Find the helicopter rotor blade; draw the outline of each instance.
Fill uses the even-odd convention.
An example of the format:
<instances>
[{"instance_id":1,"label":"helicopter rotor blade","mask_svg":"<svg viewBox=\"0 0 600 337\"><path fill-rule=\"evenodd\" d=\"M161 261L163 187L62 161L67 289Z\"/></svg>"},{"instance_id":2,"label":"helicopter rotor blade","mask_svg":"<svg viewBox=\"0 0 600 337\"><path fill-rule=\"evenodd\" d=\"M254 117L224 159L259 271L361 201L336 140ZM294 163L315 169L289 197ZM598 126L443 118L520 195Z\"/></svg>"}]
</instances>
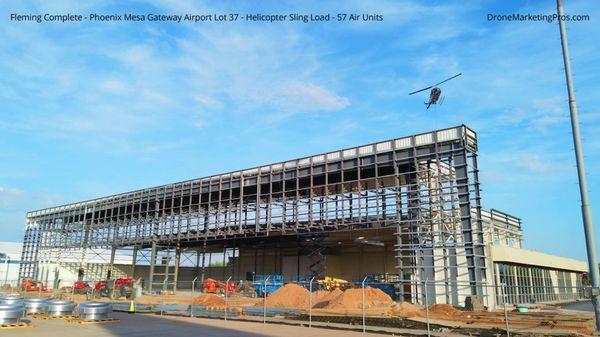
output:
<instances>
[{"instance_id":1,"label":"helicopter rotor blade","mask_svg":"<svg viewBox=\"0 0 600 337\"><path fill-rule=\"evenodd\" d=\"M424 91L432 88L434 86L430 86L425 88L409 93L408 95L410 95Z\"/></svg>"},{"instance_id":2,"label":"helicopter rotor blade","mask_svg":"<svg viewBox=\"0 0 600 337\"><path fill-rule=\"evenodd\" d=\"M461 75L462 75L462 73L458 73L458 74L447 79L438 83L433 85L433 86L437 86L448 81L457 77Z\"/></svg>"}]
</instances>

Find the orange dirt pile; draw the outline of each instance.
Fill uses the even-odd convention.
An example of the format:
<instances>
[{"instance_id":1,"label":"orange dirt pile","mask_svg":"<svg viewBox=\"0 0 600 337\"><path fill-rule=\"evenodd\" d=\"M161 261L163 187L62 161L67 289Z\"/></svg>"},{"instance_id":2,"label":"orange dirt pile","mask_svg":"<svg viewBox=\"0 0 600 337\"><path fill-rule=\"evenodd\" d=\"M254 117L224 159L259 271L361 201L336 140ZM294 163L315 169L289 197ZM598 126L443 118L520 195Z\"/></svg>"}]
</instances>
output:
<instances>
[{"instance_id":1,"label":"orange dirt pile","mask_svg":"<svg viewBox=\"0 0 600 337\"><path fill-rule=\"evenodd\" d=\"M412 317L421 317L425 316L425 312L423 308L417 305L411 303L405 302L401 302L393 305L392 308L391 313L395 316L403 317L407 318Z\"/></svg>"},{"instance_id":2,"label":"orange dirt pile","mask_svg":"<svg viewBox=\"0 0 600 337\"><path fill-rule=\"evenodd\" d=\"M362 288L353 288L343 291L336 289L332 291L322 290L313 292L311 300L313 308L324 309L335 309L339 310L354 309L360 309L362 306ZM306 288L290 282L268 296L266 302L267 307L280 308L290 308L307 309L309 292ZM365 308L389 308L395 303L389 295L385 294L382 290L376 288L368 287L365 290ZM399 310L405 310L407 314L412 314L407 307L398 309ZM256 306L263 306L262 300L256 304Z\"/></svg>"},{"instance_id":3,"label":"orange dirt pile","mask_svg":"<svg viewBox=\"0 0 600 337\"><path fill-rule=\"evenodd\" d=\"M244 306L253 306L260 302L262 303L260 298L237 297L236 297L232 297L228 299L228 305L232 307L237 306L239 307Z\"/></svg>"},{"instance_id":4,"label":"orange dirt pile","mask_svg":"<svg viewBox=\"0 0 600 337\"><path fill-rule=\"evenodd\" d=\"M328 309L358 309L362 308L362 288L353 288L346 290L341 294L327 303L323 308ZM390 296L386 294L381 290L376 288L368 287L365 290L365 308L385 307L389 307L394 304L394 303Z\"/></svg>"},{"instance_id":5,"label":"orange dirt pile","mask_svg":"<svg viewBox=\"0 0 600 337\"><path fill-rule=\"evenodd\" d=\"M136 303L152 305L162 304L171 305L171 304L178 305L188 305L191 299L189 295L185 296L181 295L163 295L145 294L140 297L136 297L135 300ZM131 301L124 298L115 300L107 298L96 298L95 301L112 301L128 303ZM85 302L85 295L83 295L84 300Z\"/></svg>"},{"instance_id":6,"label":"orange dirt pile","mask_svg":"<svg viewBox=\"0 0 600 337\"><path fill-rule=\"evenodd\" d=\"M325 290L321 290L313 292L311 302L312 300L312 308L323 308L329 304L329 302L333 300L342 294L343 294L343 291L339 289L335 289L331 291Z\"/></svg>"},{"instance_id":7,"label":"orange dirt pile","mask_svg":"<svg viewBox=\"0 0 600 337\"><path fill-rule=\"evenodd\" d=\"M459 316L463 313L459 310L458 310L450 305L446 304L434 304L430 306L429 307L429 314L434 316L447 317L454 317Z\"/></svg>"},{"instance_id":8,"label":"orange dirt pile","mask_svg":"<svg viewBox=\"0 0 600 337\"><path fill-rule=\"evenodd\" d=\"M271 294L267 296L266 303L266 307L293 308L298 308L302 309L307 308L308 304L308 295L309 293L307 289L301 286L292 283L288 283L277 290ZM257 305L262 305L262 303L257 303Z\"/></svg>"},{"instance_id":9,"label":"orange dirt pile","mask_svg":"<svg viewBox=\"0 0 600 337\"><path fill-rule=\"evenodd\" d=\"M210 307L217 307L224 306L226 301L222 298L216 295L201 295L194 298L193 305L205 306Z\"/></svg>"}]
</instances>

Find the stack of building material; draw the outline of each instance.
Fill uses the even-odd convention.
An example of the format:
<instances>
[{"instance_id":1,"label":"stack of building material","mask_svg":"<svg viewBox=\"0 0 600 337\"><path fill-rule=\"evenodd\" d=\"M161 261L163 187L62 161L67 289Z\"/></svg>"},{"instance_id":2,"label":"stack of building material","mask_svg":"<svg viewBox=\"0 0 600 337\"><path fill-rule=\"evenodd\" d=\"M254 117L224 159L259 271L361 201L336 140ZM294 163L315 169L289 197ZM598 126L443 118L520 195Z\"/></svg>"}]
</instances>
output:
<instances>
[{"instance_id":1,"label":"stack of building material","mask_svg":"<svg viewBox=\"0 0 600 337\"><path fill-rule=\"evenodd\" d=\"M0 304L0 325L4 326L7 325L12 325L19 324L21 319L24 315L25 309L22 304Z\"/></svg>"},{"instance_id":2,"label":"stack of building material","mask_svg":"<svg viewBox=\"0 0 600 337\"><path fill-rule=\"evenodd\" d=\"M83 302L78 305L76 311L78 315L81 320L89 321L93 321L104 320L110 319L109 315L113 312L110 303L102 302Z\"/></svg>"},{"instance_id":3,"label":"stack of building material","mask_svg":"<svg viewBox=\"0 0 600 337\"><path fill-rule=\"evenodd\" d=\"M29 298L24 300L24 304L26 311L27 314L45 314L47 310L48 306L48 299L46 298Z\"/></svg>"},{"instance_id":4,"label":"stack of building material","mask_svg":"<svg viewBox=\"0 0 600 337\"><path fill-rule=\"evenodd\" d=\"M59 317L72 316L75 308L74 302L69 300L50 300L47 304L47 315L53 317Z\"/></svg>"}]
</instances>

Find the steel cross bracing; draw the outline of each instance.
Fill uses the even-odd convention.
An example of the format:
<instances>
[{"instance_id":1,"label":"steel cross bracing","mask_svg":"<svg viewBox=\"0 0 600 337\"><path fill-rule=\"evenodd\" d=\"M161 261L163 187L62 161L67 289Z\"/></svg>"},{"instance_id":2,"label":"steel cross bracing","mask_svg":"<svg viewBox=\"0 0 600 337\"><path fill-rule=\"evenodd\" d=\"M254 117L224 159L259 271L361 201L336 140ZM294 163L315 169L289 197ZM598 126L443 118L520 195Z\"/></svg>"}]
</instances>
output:
<instances>
[{"instance_id":1,"label":"steel cross bracing","mask_svg":"<svg viewBox=\"0 0 600 337\"><path fill-rule=\"evenodd\" d=\"M434 279L456 279L465 274L470 293L481 294L481 283L485 281L483 242L480 211L476 134L464 125L451 128L254 168L115 195L88 201L31 212L27 214L28 228L25 233L21 277L34 276L36 254L41 250L49 249L172 246L177 244L200 245L207 241L249 237L263 237L344 230L392 227L399 229L397 249L398 269L405 273L411 270L414 278L430 277ZM456 270L464 267L464 273Z\"/></svg>"}]
</instances>

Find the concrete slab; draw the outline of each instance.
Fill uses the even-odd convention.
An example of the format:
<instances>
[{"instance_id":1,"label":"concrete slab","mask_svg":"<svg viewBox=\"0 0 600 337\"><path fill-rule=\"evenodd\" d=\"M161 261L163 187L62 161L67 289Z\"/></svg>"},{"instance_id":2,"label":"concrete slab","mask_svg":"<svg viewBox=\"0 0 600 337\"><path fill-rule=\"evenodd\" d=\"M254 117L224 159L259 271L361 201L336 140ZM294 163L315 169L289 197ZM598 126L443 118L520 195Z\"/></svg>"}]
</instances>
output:
<instances>
[{"instance_id":1,"label":"concrete slab","mask_svg":"<svg viewBox=\"0 0 600 337\"><path fill-rule=\"evenodd\" d=\"M146 314L140 314L130 315L116 312L113 316L121 321L117 323L104 323L80 325L61 320L43 320L32 318L27 318L32 321L33 327L20 329L0 330L0 336L29 337L134 337L169 337L188 336L219 337L268 337L273 336L324 337L333 337L342 334L346 337L366 337L383 336L379 334L364 334L360 332L329 329L312 328L275 324L266 324L250 322L228 321L210 319L179 317L171 317Z\"/></svg>"}]
</instances>

